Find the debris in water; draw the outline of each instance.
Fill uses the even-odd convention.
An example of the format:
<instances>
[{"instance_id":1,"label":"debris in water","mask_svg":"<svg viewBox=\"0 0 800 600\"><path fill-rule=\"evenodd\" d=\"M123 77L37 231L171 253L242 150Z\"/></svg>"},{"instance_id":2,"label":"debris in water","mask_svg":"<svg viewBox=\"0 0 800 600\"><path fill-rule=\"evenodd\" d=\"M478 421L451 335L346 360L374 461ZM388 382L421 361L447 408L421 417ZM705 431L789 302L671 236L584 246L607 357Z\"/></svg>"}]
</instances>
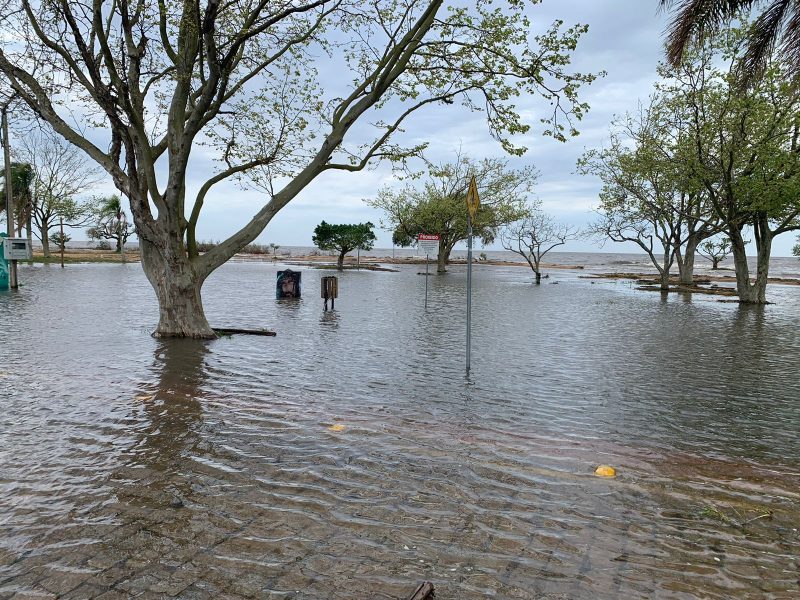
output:
<instances>
[{"instance_id":1,"label":"debris in water","mask_svg":"<svg viewBox=\"0 0 800 600\"><path fill-rule=\"evenodd\" d=\"M608 465L599 465L595 470L595 475L602 477L609 477L607 478L615 477L617 471L612 467Z\"/></svg>"},{"instance_id":2,"label":"debris in water","mask_svg":"<svg viewBox=\"0 0 800 600\"><path fill-rule=\"evenodd\" d=\"M415 591L409 596L407 600L431 600L435 598L435 592L433 584L431 582L425 581L419 585Z\"/></svg>"}]
</instances>

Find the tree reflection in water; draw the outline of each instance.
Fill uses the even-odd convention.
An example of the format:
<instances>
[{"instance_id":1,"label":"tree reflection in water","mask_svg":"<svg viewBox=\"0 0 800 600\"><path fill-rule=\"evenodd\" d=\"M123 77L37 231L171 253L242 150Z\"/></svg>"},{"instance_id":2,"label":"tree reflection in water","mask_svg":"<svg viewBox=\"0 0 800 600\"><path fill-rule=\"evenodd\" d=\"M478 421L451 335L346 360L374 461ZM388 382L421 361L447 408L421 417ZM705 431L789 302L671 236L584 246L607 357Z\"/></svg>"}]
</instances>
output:
<instances>
[{"instance_id":1,"label":"tree reflection in water","mask_svg":"<svg viewBox=\"0 0 800 600\"><path fill-rule=\"evenodd\" d=\"M134 441L127 452L129 459L125 465L130 477L122 478L125 484L117 496L135 505L162 508L181 504L191 493L191 482L187 476L192 470L187 464L188 456L198 454L199 430L203 423L203 408L200 396L202 386L206 379L205 360L209 350L205 341L175 339L160 342L154 354L153 371L159 377L156 385L144 384L136 397L136 420L141 424L136 429Z\"/></svg>"}]
</instances>

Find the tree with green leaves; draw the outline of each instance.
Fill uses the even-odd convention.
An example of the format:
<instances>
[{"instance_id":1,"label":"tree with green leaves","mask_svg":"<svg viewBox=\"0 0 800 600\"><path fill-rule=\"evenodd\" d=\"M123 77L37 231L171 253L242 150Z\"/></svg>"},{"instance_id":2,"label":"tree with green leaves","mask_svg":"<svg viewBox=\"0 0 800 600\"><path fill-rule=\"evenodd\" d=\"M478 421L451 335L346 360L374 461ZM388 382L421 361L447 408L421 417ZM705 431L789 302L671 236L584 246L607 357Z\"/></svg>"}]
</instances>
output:
<instances>
[{"instance_id":1,"label":"tree with green leaves","mask_svg":"<svg viewBox=\"0 0 800 600\"><path fill-rule=\"evenodd\" d=\"M798 244L797 244L793 247L792 252L794 256L800 257L800 236L798 236Z\"/></svg>"},{"instance_id":2,"label":"tree with green leaves","mask_svg":"<svg viewBox=\"0 0 800 600\"><path fill-rule=\"evenodd\" d=\"M418 234L436 234L440 236L437 273L445 273L451 253L456 244L467 239L467 209L465 200L471 175L475 176L481 205L472 224L473 235L485 245L494 241L501 227L518 220L526 214L525 203L536 181L537 174L534 168L510 169L507 159L489 158L477 161L459 154L453 163L430 164L426 174L416 173L403 188L397 189L386 187L380 190L376 198L367 200L367 204L385 211L384 226L393 232L393 244L405 247L416 245Z\"/></svg>"},{"instance_id":3,"label":"tree with green leaves","mask_svg":"<svg viewBox=\"0 0 800 600\"><path fill-rule=\"evenodd\" d=\"M124 246L130 236L136 232L134 226L130 221L124 209L122 200L119 195L114 194L103 198L95 199L94 220L94 225L87 230L87 234L91 240L113 240L116 251L124 256Z\"/></svg>"},{"instance_id":4,"label":"tree with green leaves","mask_svg":"<svg viewBox=\"0 0 800 600\"><path fill-rule=\"evenodd\" d=\"M373 230L374 226L371 222L356 224L329 224L323 220L314 230L312 242L321 250L338 252L337 269L342 271L346 254L355 250L372 250L376 237Z\"/></svg>"},{"instance_id":5,"label":"tree with green leaves","mask_svg":"<svg viewBox=\"0 0 800 600\"><path fill-rule=\"evenodd\" d=\"M13 197L12 201L16 218L16 226L17 236L21 236L23 228L27 228L29 235L31 230L31 221L33 208L32 187L35 178L33 170L29 163L11 162L11 173ZM4 165L0 165L0 180L2 180L2 190L5 191L5 169ZM5 202L2 202L2 209L5 210Z\"/></svg>"},{"instance_id":6,"label":"tree with green leaves","mask_svg":"<svg viewBox=\"0 0 800 600\"><path fill-rule=\"evenodd\" d=\"M66 233L61 234L63 233L59 232L55 232L49 236L49 241L56 246L59 252L63 252L65 249L67 243L72 239L70 235Z\"/></svg>"},{"instance_id":7,"label":"tree with green leaves","mask_svg":"<svg viewBox=\"0 0 800 600\"><path fill-rule=\"evenodd\" d=\"M668 290L671 267L677 262L682 284L693 284L694 258L698 244L719 231L721 225L708 204L705 191L694 183L684 167L685 155L692 146L688 136L685 110L670 93L658 88L647 106L641 106L638 111L616 120L612 125L608 142L604 147L587 151L578 161L578 172L598 177L603 184L600 195L599 218L586 232L601 240L609 239L615 242L633 242L644 251L659 274L661 289Z\"/></svg>"},{"instance_id":8,"label":"tree with green leaves","mask_svg":"<svg viewBox=\"0 0 800 600\"><path fill-rule=\"evenodd\" d=\"M739 298L742 303L765 304L772 244L774 237L800 228L800 89L791 74L792 67L770 55L759 76L743 89L736 68L746 56L751 29L746 23L740 28L731 28L715 36L708 36L684 56L684 60L662 86L676 101L687 107L687 127L692 143L681 164L690 176L694 187L705 191L709 205L724 227L724 232L731 241ZM751 277L746 251L746 235L751 230L757 251L755 278Z\"/></svg>"},{"instance_id":9,"label":"tree with green leaves","mask_svg":"<svg viewBox=\"0 0 800 600\"><path fill-rule=\"evenodd\" d=\"M501 3L410 0L402 3L347 0L251 1L171 0L106 3L81 0L42 3L8 0L0 28L0 51L0 69L19 98L61 135L109 173L118 189L127 197L140 240L143 267L157 297L160 317L154 336L215 337L202 308L201 287L208 276L259 235L275 215L319 176L336 171L357 172L382 159L403 162L417 155L427 144L402 138L403 128L421 109L481 111L492 134L508 153L524 153L514 137L531 129L515 106L521 96L543 98L547 112L534 116L546 134L562 141L576 134L575 125L589 107L579 99L579 89L596 76L571 71L569 61L586 26L564 27L561 20L534 32L530 19L539 0L510 0ZM266 194L250 220L209 252L198 253L195 234L205 202L215 185L236 178ZM186 187L194 150L200 143L213 146L221 164L193 194ZM83 115L80 129L71 119L75 113ZM318 76L336 71L336 78Z\"/></svg>"}]
</instances>

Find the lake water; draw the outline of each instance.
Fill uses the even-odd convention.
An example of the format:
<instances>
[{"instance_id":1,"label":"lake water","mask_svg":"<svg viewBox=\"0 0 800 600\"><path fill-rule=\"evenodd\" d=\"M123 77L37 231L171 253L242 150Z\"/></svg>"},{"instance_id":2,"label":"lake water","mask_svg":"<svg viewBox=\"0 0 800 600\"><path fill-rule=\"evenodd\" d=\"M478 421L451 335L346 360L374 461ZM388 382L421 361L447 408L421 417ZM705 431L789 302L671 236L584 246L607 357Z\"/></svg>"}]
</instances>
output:
<instances>
[{"instance_id":1,"label":"lake water","mask_svg":"<svg viewBox=\"0 0 800 600\"><path fill-rule=\"evenodd\" d=\"M323 312L318 278L331 272L303 268L303 300L278 302L273 298L277 263L229 263L210 278L203 291L208 316L214 326L265 327L278 331L275 338L236 336L208 342L159 341L150 337L157 315L154 297L138 265L20 266L21 291L0 294L0 411L0 599L20 594L67 598L116 597L374 599L405 598L422 579L434 581L439 599L518 598L787 598L800 596L800 287L770 285L767 307L743 307L714 298L639 292L628 281L590 282L577 271L554 271L542 286L533 286L526 268L476 266L474 276L472 374L464 376L464 268L456 266L445 276L431 277L427 311L420 266L402 266L399 272L341 272L336 310ZM604 480L592 474L598 464L614 465L618 477Z\"/></svg>"}]
</instances>

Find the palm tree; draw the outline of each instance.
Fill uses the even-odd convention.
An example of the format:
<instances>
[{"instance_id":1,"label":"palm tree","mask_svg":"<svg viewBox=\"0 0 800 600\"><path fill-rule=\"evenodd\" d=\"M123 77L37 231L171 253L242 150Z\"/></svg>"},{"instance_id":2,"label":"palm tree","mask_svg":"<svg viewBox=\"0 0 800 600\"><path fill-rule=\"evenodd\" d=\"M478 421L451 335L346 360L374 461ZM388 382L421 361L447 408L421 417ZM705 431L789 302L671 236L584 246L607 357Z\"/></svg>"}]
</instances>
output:
<instances>
[{"instance_id":1,"label":"palm tree","mask_svg":"<svg viewBox=\"0 0 800 600\"><path fill-rule=\"evenodd\" d=\"M21 235L23 227L27 226L30 232L30 221L33 209L31 187L34 180L34 174L31 165L27 163L22 163L12 162L11 167L12 199L17 222L17 235ZM0 179L5 179L5 172L4 168L0 166Z\"/></svg>"},{"instance_id":2,"label":"palm tree","mask_svg":"<svg viewBox=\"0 0 800 600\"><path fill-rule=\"evenodd\" d=\"M31 189L34 181L35 176L31 165L27 163L12 163L11 167L12 173L12 186L17 215L18 215L18 235L21 235L23 226L27 228L29 240L31 232L31 222L33 210L33 197Z\"/></svg>"},{"instance_id":3,"label":"palm tree","mask_svg":"<svg viewBox=\"0 0 800 600\"><path fill-rule=\"evenodd\" d=\"M748 36L747 48L740 65L742 77L747 81L758 74L776 47L794 74L800 73L800 0L681 0L674 18L667 31L667 55L670 63L675 66L680 63L686 48L693 41L724 26L727 21L757 5L763 8L753 24ZM659 0L660 7L670 9L676 4L676 0Z\"/></svg>"},{"instance_id":4,"label":"palm tree","mask_svg":"<svg viewBox=\"0 0 800 600\"><path fill-rule=\"evenodd\" d=\"M96 224L87 231L90 239L109 239L116 241L116 251L122 254L124 260L124 243L134 231L123 208L123 203L117 194L99 199L95 212L97 220Z\"/></svg>"},{"instance_id":5,"label":"palm tree","mask_svg":"<svg viewBox=\"0 0 800 600\"><path fill-rule=\"evenodd\" d=\"M122 206L121 197L115 194L104 199L100 207L100 213L110 218L109 228L116 234L117 253L118 252L124 255L124 246L125 238L124 233L127 228L127 218Z\"/></svg>"}]
</instances>

